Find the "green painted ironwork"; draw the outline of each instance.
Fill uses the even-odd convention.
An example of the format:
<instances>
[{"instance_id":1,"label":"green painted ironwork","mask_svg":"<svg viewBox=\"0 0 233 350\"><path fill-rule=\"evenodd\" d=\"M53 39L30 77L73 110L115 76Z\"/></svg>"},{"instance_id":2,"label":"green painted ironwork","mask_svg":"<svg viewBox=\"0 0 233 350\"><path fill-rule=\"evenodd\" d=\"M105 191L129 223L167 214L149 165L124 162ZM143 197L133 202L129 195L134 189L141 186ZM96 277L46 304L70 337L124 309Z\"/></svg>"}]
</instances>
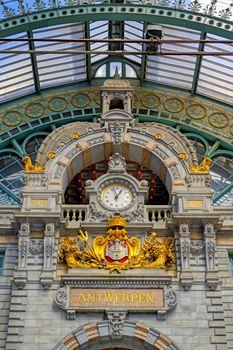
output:
<instances>
[{"instance_id":1,"label":"green painted ironwork","mask_svg":"<svg viewBox=\"0 0 233 350\"><path fill-rule=\"evenodd\" d=\"M0 189L2 190L9 195L12 199L18 203L21 203L21 198L14 193L6 186L2 183L0 181Z\"/></svg>"},{"instance_id":2,"label":"green painted ironwork","mask_svg":"<svg viewBox=\"0 0 233 350\"><path fill-rule=\"evenodd\" d=\"M229 39L233 39L233 24L223 19L213 17L199 13L191 12L178 9L147 5L121 4L115 4L103 3L105 4L79 5L75 6L44 10L39 12L5 19L0 22L0 37L4 37L18 33L44 27L46 21L46 26L51 26L60 24L81 22L106 20L107 17L109 21L142 21L150 23L165 24L189 28L203 32L207 32L224 37Z\"/></svg>"},{"instance_id":3,"label":"green painted ironwork","mask_svg":"<svg viewBox=\"0 0 233 350\"><path fill-rule=\"evenodd\" d=\"M30 55L32 66L33 75L34 81L35 90L38 94L41 90L40 85L40 82L38 68L36 55L30 54ZM35 50L35 45L33 41L29 41L29 49L31 50ZM33 38L33 33L30 29L27 33L28 37L29 38Z\"/></svg>"},{"instance_id":4,"label":"green painted ironwork","mask_svg":"<svg viewBox=\"0 0 233 350\"><path fill-rule=\"evenodd\" d=\"M193 94L197 93L196 92L198 82L200 71L201 64L202 60L202 56L198 56L196 62L195 68L192 85L191 92ZM199 43L198 51L204 51L205 44L202 42ZM205 40L206 38L206 32L201 32L200 39L201 40Z\"/></svg>"},{"instance_id":5,"label":"green painted ironwork","mask_svg":"<svg viewBox=\"0 0 233 350\"><path fill-rule=\"evenodd\" d=\"M229 184L225 187L221 190L223 191L221 191L213 197L213 203L215 203L221 198L228 193L233 189L233 183L232 183L230 184Z\"/></svg>"}]
</instances>

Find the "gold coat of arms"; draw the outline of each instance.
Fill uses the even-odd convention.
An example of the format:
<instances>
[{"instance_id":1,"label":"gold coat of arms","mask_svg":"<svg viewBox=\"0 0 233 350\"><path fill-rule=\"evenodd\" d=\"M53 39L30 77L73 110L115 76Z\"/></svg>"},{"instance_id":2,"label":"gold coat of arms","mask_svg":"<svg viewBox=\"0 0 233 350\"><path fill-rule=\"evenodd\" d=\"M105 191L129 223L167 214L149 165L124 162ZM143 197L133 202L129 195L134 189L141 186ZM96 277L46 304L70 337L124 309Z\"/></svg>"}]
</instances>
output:
<instances>
[{"instance_id":1,"label":"gold coat of arms","mask_svg":"<svg viewBox=\"0 0 233 350\"><path fill-rule=\"evenodd\" d=\"M115 270L119 272L130 269L141 268L157 268L164 269L174 263L174 257L173 252L174 244L172 239L168 238L163 240L159 240L154 232L146 237L142 246L139 238L135 237L128 237L126 229L126 219L116 215L108 221L109 228L105 236L97 236L91 245L87 231L80 230L76 238L65 237L60 244L58 256L60 261L66 263L69 268L100 268L108 270L111 272Z\"/></svg>"}]
</instances>

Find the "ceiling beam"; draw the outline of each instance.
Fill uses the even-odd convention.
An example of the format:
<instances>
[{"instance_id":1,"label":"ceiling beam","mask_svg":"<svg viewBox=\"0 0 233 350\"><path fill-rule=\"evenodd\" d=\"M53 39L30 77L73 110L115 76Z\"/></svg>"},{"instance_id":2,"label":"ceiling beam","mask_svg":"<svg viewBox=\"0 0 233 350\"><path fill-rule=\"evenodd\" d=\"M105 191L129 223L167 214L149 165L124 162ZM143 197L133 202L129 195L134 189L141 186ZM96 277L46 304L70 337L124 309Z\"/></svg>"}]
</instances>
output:
<instances>
[{"instance_id":1,"label":"ceiling beam","mask_svg":"<svg viewBox=\"0 0 233 350\"><path fill-rule=\"evenodd\" d=\"M89 22L85 22L85 39L87 39L83 42L85 42L85 49L86 51L90 51L91 50L90 41L90 31ZM87 81L90 81L91 79L91 56L87 54L86 55L86 73Z\"/></svg>"},{"instance_id":2,"label":"ceiling beam","mask_svg":"<svg viewBox=\"0 0 233 350\"><path fill-rule=\"evenodd\" d=\"M141 62L140 75L140 79L141 85L142 85L145 78L146 68L146 62L147 60L145 55L144 54L141 58ZM144 34L146 31L146 30L148 23L146 22L144 22L143 31L143 36Z\"/></svg>"},{"instance_id":3,"label":"ceiling beam","mask_svg":"<svg viewBox=\"0 0 233 350\"><path fill-rule=\"evenodd\" d=\"M197 57L194 73L192 85L191 92L191 94L195 94L197 89L198 80L199 78L201 65L202 59L202 55L198 56ZM199 53L204 51L206 35L206 32L201 32L199 45L198 50Z\"/></svg>"},{"instance_id":4,"label":"ceiling beam","mask_svg":"<svg viewBox=\"0 0 233 350\"><path fill-rule=\"evenodd\" d=\"M36 51L34 41L29 40L29 50L32 66L34 82L36 92L38 93L41 91L40 84L38 68L36 55L32 53L35 51ZM28 39L31 38L33 38L33 33L30 29L27 33Z\"/></svg>"},{"instance_id":5,"label":"ceiling beam","mask_svg":"<svg viewBox=\"0 0 233 350\"><path fill-rule=\"evenodd\" d=\"M38 54L42 55L43 54L54 54L81 55L85 54L92 55L92 54L99 55L103 55L103 54L107 55L116 56L120 55L129 56L140 55L163 56L233 56L233 51L215 51L211 52L199 51L195 52L191 51L182 52L184 51L153 51L155 52L149 51L130 51L118 50L114 51L106 50L107 51L99 50L93 50L88 51L84 50L30 50L18 50L11 49L7 50L0 50L0 53L5 54L30 54L34 55ZM200 66L200 63L197 63L196 69L197 80L198 78Z\"/></svg>"}]
</instances>

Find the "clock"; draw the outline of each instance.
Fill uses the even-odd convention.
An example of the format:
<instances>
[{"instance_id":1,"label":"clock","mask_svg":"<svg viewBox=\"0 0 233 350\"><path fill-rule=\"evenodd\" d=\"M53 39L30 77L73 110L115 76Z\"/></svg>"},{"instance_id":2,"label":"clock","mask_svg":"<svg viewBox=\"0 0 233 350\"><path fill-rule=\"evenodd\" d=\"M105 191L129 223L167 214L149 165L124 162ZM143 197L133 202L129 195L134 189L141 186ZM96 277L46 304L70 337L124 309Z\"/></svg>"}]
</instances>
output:
<instances>
[{"instance_id":1,"label":"clock","mask_svg":"<svg viewBox=\"0 0 233 350\"><path fill-rule=\"evenodd\" d=\"M107 208L111 210L120 210L128 208L132 203L133 199L133 195L131 189L125 185L124 184L116 183L112 183L102 189L100 197L102 204Z\"/></svg>"}]
</instances>

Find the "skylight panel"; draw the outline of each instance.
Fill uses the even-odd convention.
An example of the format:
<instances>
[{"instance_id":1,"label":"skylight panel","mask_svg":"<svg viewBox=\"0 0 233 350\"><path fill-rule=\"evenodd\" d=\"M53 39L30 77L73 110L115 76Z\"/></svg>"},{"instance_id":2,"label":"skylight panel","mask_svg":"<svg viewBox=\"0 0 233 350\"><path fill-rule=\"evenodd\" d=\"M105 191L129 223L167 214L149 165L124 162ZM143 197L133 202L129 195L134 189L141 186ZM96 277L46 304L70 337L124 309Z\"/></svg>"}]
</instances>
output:
<instances>
[{"instance_id":1,"label":"skylight panel","mask_svg":"<svg viewBox=\"0 0 233 350\"><path fill-rule=\"evenodd\" d=\"M94 22L90 22L89 27L90 25L90 39L107 39L108 37L108 21L98 21ZM98 43L91 43L90 46L91 51L102 51L103 53L104 54L91 54L91 62L93 63L109 56L103 52L108 51L108 44L106 43L96 42Z\"/></svg>"},{"instance_id":2,"label":"skylight panel","mask_svg":"<svg viewBox=\"0 0 233 350\"><path fill-rule=\"evenodd\" d=\"M86 80L86 55L81 53L76 55L50 53L51 54L41 55L37 54L37 61L40 84L42 88L45 87L83 80ZM73 25L68 25L56 26L40 29L33 32L34 38L70 39L70 42L43 42L35 41L35 46L36 50L52 50L56 51L60 50L71 51L85 51L85 43L72 42L72 39L79 39L84 38L84 24L80 23Z\"/></svg>"},{"instance_id":3,"label":"skylight panel","mask_svg":"<svg viewBox=\"0 0 233 350\"><path fill-rule=\"evenodd\" d=\"M21 54L11 54L0 54L0 102L1 102L30 93L35 91L33 73L31 63L31 59L30 54L25 53ZM29 50L28 42L16 42L12 41L10 42L0 42L0 50ZM26 33L22 33L9 37L12 38L27 38Z\"/></svg>"},{"instance_id":4,"label":"skylight panel","mask_svg":"<svg viewBox=\"0 0 233 350\"><path fill-rule=\"evenodd\" d=\"M187 55L177 56L164 56L148 55L146 59L146 79L152 81L160 83L184 88L191 89L192 85L193 77L195 71L196 61L196 56ZM196 31L169 26L162 26L163 40L181 40L189 38L189 39L198 40L200 39L200 33ZM163 44L160 51L169 52L175 51L184 53L187 52L197 52L198 48L198 43L171 43L167 44Z\"/></svg>"},{"instance_id":5,"label":"skylight panel","mask_svg":"<svg viewBox=\"0 0 233 350\"><path fill-rule=\"evenodd\" d=\"M125 21L124 28L124 38L127 39L134 40L138 40L143 38L143 23L141 22L129 21ZM136 43L127 43L129 44L124 44L124 51L135 52L139 51L138 52L142 50L142 44ZM137 63L141 63L141 56L136 54L135 55L131 55L127 56L129 60L136 61Z\"/></svg>"},{"instance_id":6,"label":"skylight panel","mask_svg":"<svg viewBox=\"0 0 233 350\"><path fill-rule=\"evenodd\" d=\"M233 64L233 56L204 56L202 60L199 77L197 88L197 92L202 94L208 96L227 102L233 103L233 74L232 70ZM216 52L233 51L233 44L210 43L205 45L205 51L210 52ZM208 34L207 39L212 40L221 40L222 38L214 35Z\"/></svg>"}]
</instances>

